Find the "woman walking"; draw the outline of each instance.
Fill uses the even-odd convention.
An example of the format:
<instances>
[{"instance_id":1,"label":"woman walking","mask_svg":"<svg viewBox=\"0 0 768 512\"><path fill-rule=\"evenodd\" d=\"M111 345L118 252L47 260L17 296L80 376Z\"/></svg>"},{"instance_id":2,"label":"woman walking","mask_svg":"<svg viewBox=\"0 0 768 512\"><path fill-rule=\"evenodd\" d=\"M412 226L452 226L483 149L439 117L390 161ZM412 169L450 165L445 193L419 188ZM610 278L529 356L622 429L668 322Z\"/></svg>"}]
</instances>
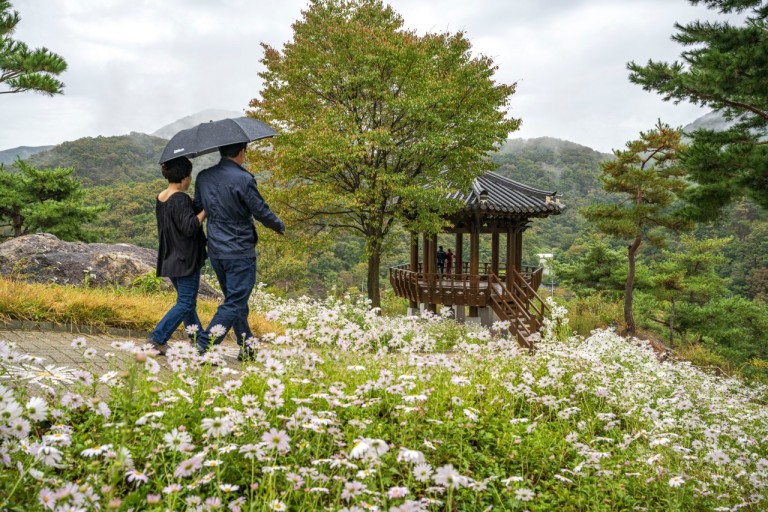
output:
<instances>
[{"instance_id":1,"label":"woman walking","mask_svg":"<svg viewBox=\"0 0 768 512\"><path fill-rule=\"evenodd\" d=\"M157 277L169 277L178 294L176 302L160 321L149 337L149 342L162 356L166 352L167 342L182 322L187 328L201 325L196 310L196 302L199 288L200 270L206 258L205 244L206 240L202 228L205 212L194 213L192 200L186 192L190 186L192 165L187 157L180 157L162 164L162 174L168 181L168 187L159 194L156 201L156 214L159 242L157 265Z\"/></svg>"}]
</instances>

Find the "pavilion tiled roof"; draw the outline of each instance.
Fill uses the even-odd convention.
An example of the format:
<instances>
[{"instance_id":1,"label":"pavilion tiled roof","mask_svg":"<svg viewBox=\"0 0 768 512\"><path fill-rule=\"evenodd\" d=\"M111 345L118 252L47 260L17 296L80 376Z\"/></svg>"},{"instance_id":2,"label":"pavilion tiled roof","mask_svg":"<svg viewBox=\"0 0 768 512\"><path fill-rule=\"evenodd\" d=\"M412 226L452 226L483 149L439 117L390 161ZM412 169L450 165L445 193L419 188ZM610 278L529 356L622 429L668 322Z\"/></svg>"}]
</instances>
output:
<instances>
[{"instance_id":1,"label":"pavilion tiled roof","mask_svg":"<svg viewBox=\"0 0 768 512\"><path fill-rule=\"evenodd\" d=\"M512 215L519 214L519 215L541 217L560 214L565 207L556 196L556 192L543 191L520 183L493 172L487 172L475 179L470 192L456 192L448 197L461 200L465 203L465 210Z\"/></svg>"}]
</instances>

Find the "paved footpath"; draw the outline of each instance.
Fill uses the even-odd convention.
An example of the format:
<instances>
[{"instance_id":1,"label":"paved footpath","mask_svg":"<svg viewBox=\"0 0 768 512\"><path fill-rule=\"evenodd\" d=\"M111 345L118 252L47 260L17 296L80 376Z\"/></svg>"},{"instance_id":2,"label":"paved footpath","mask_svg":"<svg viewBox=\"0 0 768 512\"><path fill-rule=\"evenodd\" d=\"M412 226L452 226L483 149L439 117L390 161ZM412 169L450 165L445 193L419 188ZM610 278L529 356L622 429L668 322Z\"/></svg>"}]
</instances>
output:
<instances>
[{"instance_id":1,"label":"paved footpath","mask_svg":"<svg viewBox=\"0 0 768 512\"><path fill-rule=\"evenodd\" d=\"M98 350L98 355L89 362L89 366L101 373L110 370L110 361L102 355L107 352L115 353L116 349L112 346L112 342L131 340L142 345L148 333L116 331L112 333L97 333L58 326L14 322L7 324L0 323L0 341L13 342L18 351L30 355L45 358L43 365L53 365L75 369L84 364L83 349L72 348L73 339L84 338L88 346ZM240 366L236 359L239 350L233 340L225 339L224 344L226 354L227 366L234 367ZM164 358L157 358L163 367Z\"/></svg>"}]
</instances>

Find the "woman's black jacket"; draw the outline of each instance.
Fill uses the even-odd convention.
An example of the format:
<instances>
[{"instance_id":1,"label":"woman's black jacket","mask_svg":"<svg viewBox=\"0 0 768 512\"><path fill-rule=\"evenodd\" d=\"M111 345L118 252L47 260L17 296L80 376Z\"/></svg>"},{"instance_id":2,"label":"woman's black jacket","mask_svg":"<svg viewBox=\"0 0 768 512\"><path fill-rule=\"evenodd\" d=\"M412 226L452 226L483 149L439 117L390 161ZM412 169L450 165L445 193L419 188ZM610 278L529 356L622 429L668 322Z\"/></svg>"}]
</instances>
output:
<instances>
[{"instance_id":1,"label":"woman's black jacket","mask_svg":"<svg viewBox=\"0 0 768 512\"><path fill-rule=\"evenodd\" d=\"M156 214L159 242L157 265L157 276L166 277L181 277L189 275L200 269L203 265L206 257L206 240L201 224L194 211L192 199L184 192L175 192L164 203L157 198L156 205Z\"/></svg>"}]
</instances>

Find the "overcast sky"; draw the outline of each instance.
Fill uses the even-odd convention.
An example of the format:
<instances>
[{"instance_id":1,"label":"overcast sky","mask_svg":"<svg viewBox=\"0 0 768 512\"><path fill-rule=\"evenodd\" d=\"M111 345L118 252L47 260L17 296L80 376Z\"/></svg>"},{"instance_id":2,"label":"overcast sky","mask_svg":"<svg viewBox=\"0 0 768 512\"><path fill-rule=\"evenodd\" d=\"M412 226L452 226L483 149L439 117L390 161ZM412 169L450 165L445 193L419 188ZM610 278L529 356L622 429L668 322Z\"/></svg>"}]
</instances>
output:
<instances>
[{"instance_id":1,"label":"overcast sky","mask_svg":"<svg viewBox=\"0 0 768 512\"><path fill-rule=\"evenodd\" d=\"M205 109L245 110L250 99L260 95L261 41L278 48L293 37L291 26L308 4L300 0L10 0L22 18L13 37L36 48L44 46L66 58L69 70L61 77L66 85L65 94L52 97L31 93L0 95L0 150L16 147L48 145L88 136L127 134L132 131L151 133L166 124ZM406 27L420 32L465 31L476 52L490 56L498 66L496 80L519 85L511 101L511 115L523 119L522 128L509 137L530 138L548 136L569 140L607 153L652 127L658 118L674 126L684 125L707 112L693 105L665 103L660 97L628 82L627 61L676 60L682 48L670 40L674 22L684 23L697 19L720 19L716 12L678 0L392 0L388 3L404 18Z\"/></svg>"}]
</instances>

